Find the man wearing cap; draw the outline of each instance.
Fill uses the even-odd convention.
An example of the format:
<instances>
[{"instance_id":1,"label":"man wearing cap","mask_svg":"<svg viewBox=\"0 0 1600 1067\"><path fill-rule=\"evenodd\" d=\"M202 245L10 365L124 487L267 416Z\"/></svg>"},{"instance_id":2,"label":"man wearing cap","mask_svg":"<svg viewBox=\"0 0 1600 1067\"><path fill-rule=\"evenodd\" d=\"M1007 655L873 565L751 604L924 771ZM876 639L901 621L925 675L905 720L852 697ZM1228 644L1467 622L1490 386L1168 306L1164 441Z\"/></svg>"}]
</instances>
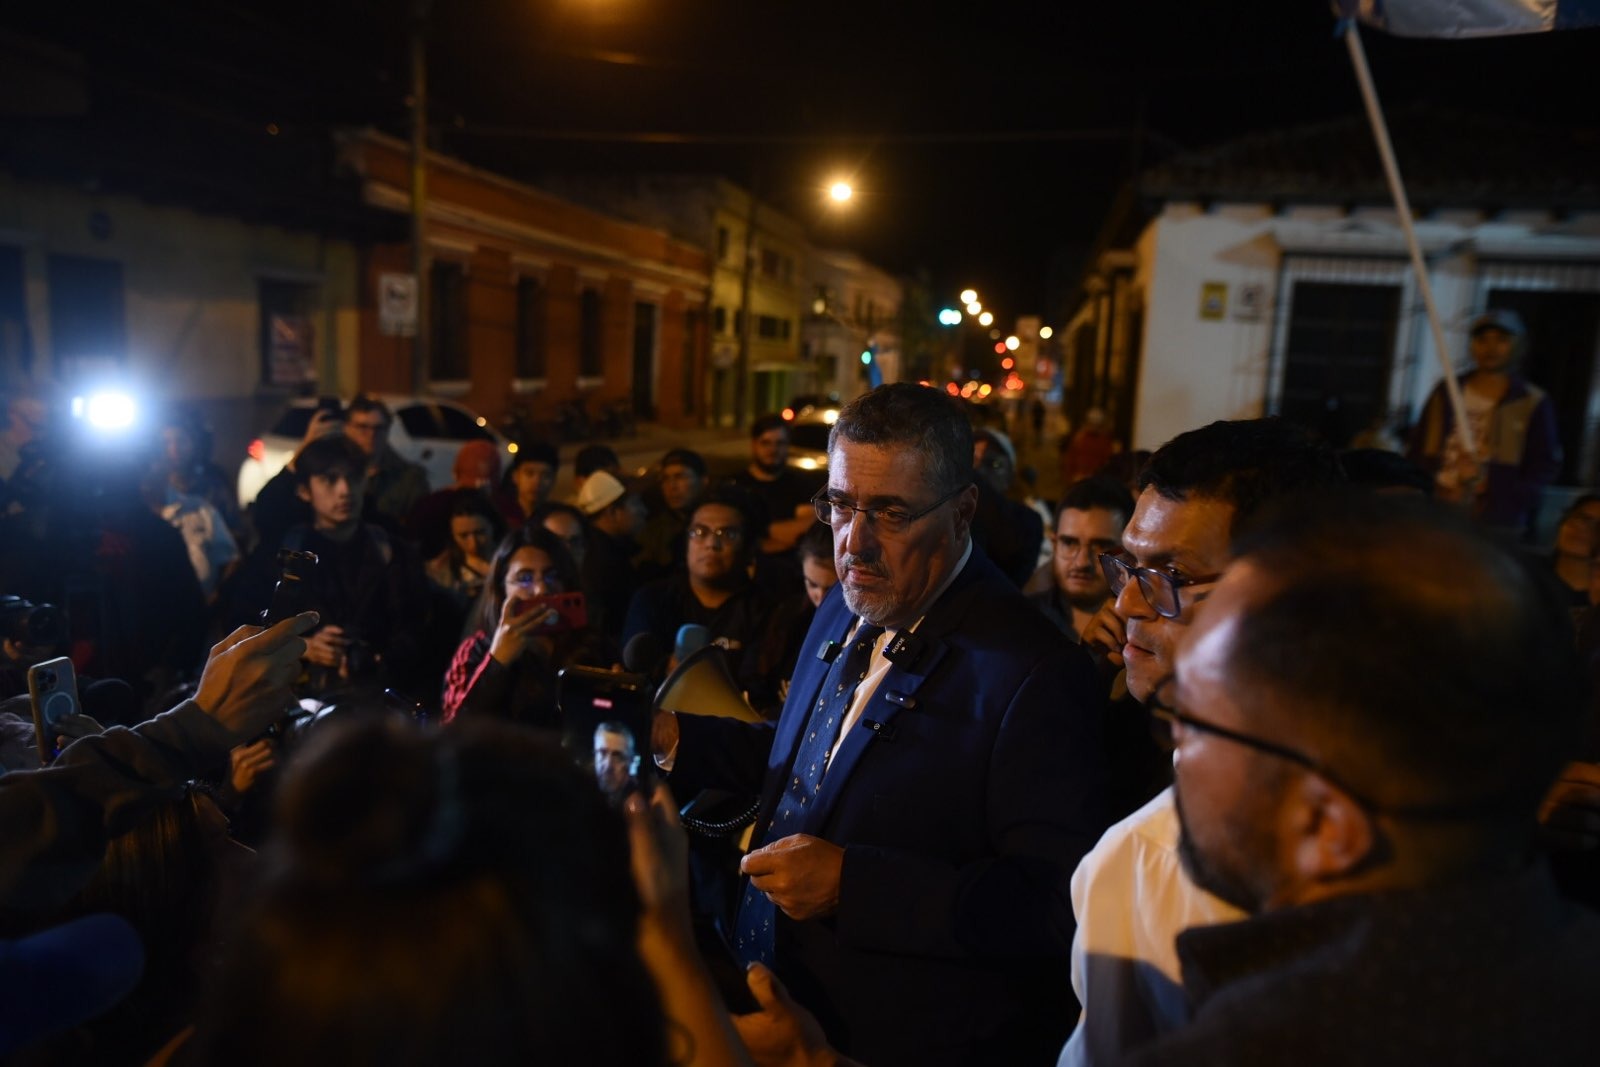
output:
<instances>
[{"instance_id":1,"label":"man wearing cap","mask_svg":"<svg viewBox=\"0 0 1600 1067\"><path fill-rule=\"evenodd\" d=\"M1527 331L1520 316L1514 311L1493 308L1477 316L1472 322L1470 348L1475 367L1460 380L1467 417L1477 450L1475 457L1463 453L1443 382L1432 391L1414 431L1408 456L1435 477L1436 497L1462 505L1488 526L1524 533L1531 524L1543 489L1560 470L1561 451L1553 405L1546 394L1516 373Z\"/></svg>"},{"instance_id":2,"label":"man wearing cap","mask_svg":"<svg viewBox=\"0 0 1600 1067\"><path fill-rule=\"evenodd\" d=\"M1000 431L986 428L973 431L973 464L979 496L973 523L973 537L995 563L1019 587L1026 583L1038 564L1045 526L1040 515L1027 505L1006 497L1015 478L1016 452L1008 436Z\"/></svg>"},{"instance_id":3,"label":"man wearing cap","mask_svg":"<svg viewBox=\"0 0 1600 1067\"><path fill-rule=\"evenodd\" d=\"M607 471L592 472L578 492L576 505L589 522L590 534L582 568L582 582L588 597L588 617L591 626L619 645L629 603L638 587L638 579L631 561L639 550L635 538L643 524L644 510L638 496Z\"/></svg>"}]
</instances>

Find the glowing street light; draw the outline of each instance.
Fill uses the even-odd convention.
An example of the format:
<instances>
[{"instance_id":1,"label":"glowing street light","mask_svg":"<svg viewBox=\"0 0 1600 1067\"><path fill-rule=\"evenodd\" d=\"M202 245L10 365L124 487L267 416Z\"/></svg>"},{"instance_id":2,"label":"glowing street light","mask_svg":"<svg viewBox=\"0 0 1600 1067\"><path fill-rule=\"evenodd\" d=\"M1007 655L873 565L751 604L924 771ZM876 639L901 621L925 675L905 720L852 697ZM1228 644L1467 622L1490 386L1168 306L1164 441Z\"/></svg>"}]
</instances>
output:
<instances>
[{"instance_id":1,"label":"glowing street light","mask_svg":"<svg viewBox=\"0 0 1600 1067\"><path fill-rule=\"evenodd\" d=\"M1054 332L1052 327L1048 326L1042 326L1039 330L1039 337L1044 340L1048 340L1052 337Z\"/></svg>"},{"instance_id":2,"label":"glowing street light","mask_svg":"<svg viewBox=\"0 0 1600 1067\"><path fill-rule=\"evenodd\" d=\"M981 304L976 301L971 301L966 304L966 310L969 315L978 316L983 310Z\"/></svg>"},{"instance_id":3,"label":"glowing street light","mask_svg":"<svg viewBox=\"0 0 1600 1067\"><path fill-rule=\"evenodd\" d=\"M978 302L978 296L975 290L969 288L964 290L960 294L960 298L963 303L968 304L973 304Z\"/></svg>"},{"instance_id":4,"label":"glowing street light","mask_svg":"<svg viewBox=\"0 0 1600 1067\"><path fill-rule=\"evenodd\" d=\"M979 322L981 326L988 327L993 323L994 317L992 313L984 310L979 316Z\"/></svg>"},{"instance_id":5,"label":"glowing street light","mask_svg":"<svg viewBox=\"0 0 1600 1067\"><path fill-rule=\"evenodd\" d=\"M1015 334L1007 337L1004 343L1007 350L1016 351L1020 346L1020 340Z\"/></svg>"},{"instance_id":6,"label":"glowing street light","mask_svg":"<svg viewBox=\"0 0 1600 1067\"><path fill-rule=\"evenodd\" d=\"M938 315L938 320L941 325L952 326L961 324L962 319L962 315L960 311L953 308L945 308L940 311Z\"/></svg>"},{"instance_id":7,"label":"glowing street light","mask_svg":"<svg viewBox=\"0 0 1600 1067\"><path fill-rule=\"evenodd\" d=\"M829 196L835 203L845 203L853 197L853 187L847 181L836 181L829 187Z\"/></svg>"}]
</instances>

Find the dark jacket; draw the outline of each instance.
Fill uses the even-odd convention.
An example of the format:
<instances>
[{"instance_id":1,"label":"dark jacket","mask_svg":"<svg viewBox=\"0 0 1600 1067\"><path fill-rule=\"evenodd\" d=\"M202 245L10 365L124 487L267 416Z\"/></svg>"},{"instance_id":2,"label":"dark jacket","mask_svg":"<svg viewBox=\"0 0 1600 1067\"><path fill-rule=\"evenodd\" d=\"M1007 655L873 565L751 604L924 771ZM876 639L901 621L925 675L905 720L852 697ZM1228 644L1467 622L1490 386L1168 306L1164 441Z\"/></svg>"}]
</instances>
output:
<instances>
[{"instance_id":1,"label":"dark jacket","mask_svg":"<svg viewBox=\"0 0 1600 1067\"><path fill-rule=\"evenodd\" d=\"M817 799L796 831L821 837L845 849L837 912L826 918L798 923L778 913L774 941L776 969L796 999L815 1012L836 1048L873 1066L1051 1063L1072 1024L1067 956L1073 929L1068 884L1073 868L1105 828L1099 685L1086 655L1042 623L1008 579L975 547L969 561L909 640L890 639L892 663L850 734L841 738ZM755 725L681 714L673 787L718 787L762 795L755 840L761 840L790 774L790 765L830 664L816 654L828 641L843 641L855 618L836 587L818 609L778 724Z\"/></svg>"}]
</instances>

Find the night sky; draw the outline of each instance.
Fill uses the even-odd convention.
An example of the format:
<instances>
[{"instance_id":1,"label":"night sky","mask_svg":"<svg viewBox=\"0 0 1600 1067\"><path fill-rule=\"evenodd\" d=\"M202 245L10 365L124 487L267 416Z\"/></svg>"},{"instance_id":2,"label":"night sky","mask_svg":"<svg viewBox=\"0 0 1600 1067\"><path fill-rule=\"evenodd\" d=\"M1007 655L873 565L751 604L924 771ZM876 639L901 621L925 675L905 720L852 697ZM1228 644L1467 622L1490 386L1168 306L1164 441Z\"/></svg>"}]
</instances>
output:
<instances>
[{"instance_id":1,"label":"night sky","mask_svg":"<svg viewBox=\"0 0 1600 1067\"><path fill-rule=\"evenodd\" d=\"M1355 82L1328 8L1317 0L1232 0L1201 5L1136 1L943 5L873 2L797 4L764 0L460 0L433 4L429 35L433 123L440 148L529 180L549 172L713 171L750 186L809 224L820 243L852 247L894 272L927 269L941 298L975 285L1003 320L1057 304L1076 276L1117 189L1137 167L1234 136L1359 112ZM9 10L0 22L84 52L95 77L144 81L193 106L302 129L356 122L403 133L408 82L404 0L343 0L177 4L132 0L109 10L66 4ZM1386 105L1418 101L1576 128L1600 129L1600 30L1481 41L1408 41L1367 33L1368 52ZM831 215L821 191L835 174L853 175L860 194L846 214ZM627 134L681 134L688 143L639 143Z\"/></svg>"}]
</instances>

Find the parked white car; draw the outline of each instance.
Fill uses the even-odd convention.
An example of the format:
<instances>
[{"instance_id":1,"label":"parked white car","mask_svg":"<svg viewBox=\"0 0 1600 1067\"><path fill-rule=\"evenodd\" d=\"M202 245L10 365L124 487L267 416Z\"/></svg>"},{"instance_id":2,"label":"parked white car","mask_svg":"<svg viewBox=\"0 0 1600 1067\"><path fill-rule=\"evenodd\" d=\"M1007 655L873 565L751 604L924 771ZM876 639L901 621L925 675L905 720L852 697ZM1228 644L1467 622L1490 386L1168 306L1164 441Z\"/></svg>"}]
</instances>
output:
<instances>
[{"instance_id":1,"label":"parked white car","mask_svg":"<svg viewBox=\"0 0 1600 1067\"><path fill-rule=\"evenodd\" d=\"M516 447L481 417L453 401L430 397L379 395L394 416L389 433L389 444L400 456L425 468L430 488L440 488L452 484L454 459L462 444L471 440L492 440L509 456ZM266 433L251 441L237 478L238 501L242 507L252 503L264 485L284 467L301 443L318 401L315 397L294 400Z\"/></svg>"}]
</instances>

